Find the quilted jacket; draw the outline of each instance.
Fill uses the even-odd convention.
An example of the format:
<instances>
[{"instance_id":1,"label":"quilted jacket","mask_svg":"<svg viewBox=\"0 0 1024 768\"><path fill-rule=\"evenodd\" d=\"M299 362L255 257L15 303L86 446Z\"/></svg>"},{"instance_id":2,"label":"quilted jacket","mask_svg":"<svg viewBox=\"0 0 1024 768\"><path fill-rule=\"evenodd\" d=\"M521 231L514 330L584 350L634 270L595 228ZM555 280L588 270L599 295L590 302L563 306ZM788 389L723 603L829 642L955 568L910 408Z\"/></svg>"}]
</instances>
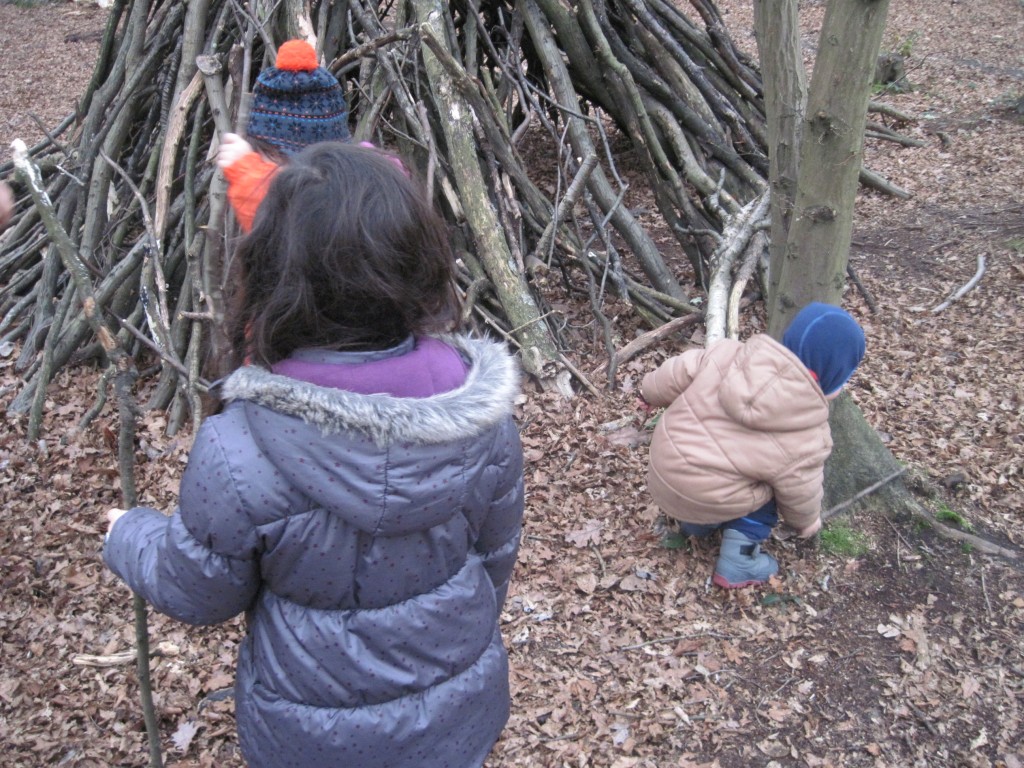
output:
<instances>
[{"instance_id":1,"label":"quilted jacket","mask_svg":"<svg viewBox=\"0 0 1024 768\"><path fill-rule=\"evenodd\" d=\"M648 489L667 516L695 524L718 524L739 518L763 505L774 496L780 516L794 528L805 528L818 518L823 492L823 466L832 449L828 402L810 372L791 351L767 335L755 335L745 343L726 338L706 349L691 350L669 359L642 380L642 394L650 405L667 407L656 427L651 441Z\"/></svg>"},{"instance_id":2,"label":"quilted jacket","mask_svg":"<svg viewBox=\"0 0 1024 768\"><path fill-rule=\"evenodd\" d=\"M318 386L249 366L236 371L224 385L225 410L206 420L197 435L181 485L178 509L169 518L154 509L133 509L114 524L104 554L109 566L159 611L191 624L212 624L246 611L248 631L238 656L236 714L242 753L253 768L479 767L499 735L509 715L508 663L497 623L518 548L523 509L522 450L511 413L519 376L510 354L493 342L456 336L447 340L469 364L465 382L454 390L422 398L365 395Z\"/></svg>"}]
</instances>

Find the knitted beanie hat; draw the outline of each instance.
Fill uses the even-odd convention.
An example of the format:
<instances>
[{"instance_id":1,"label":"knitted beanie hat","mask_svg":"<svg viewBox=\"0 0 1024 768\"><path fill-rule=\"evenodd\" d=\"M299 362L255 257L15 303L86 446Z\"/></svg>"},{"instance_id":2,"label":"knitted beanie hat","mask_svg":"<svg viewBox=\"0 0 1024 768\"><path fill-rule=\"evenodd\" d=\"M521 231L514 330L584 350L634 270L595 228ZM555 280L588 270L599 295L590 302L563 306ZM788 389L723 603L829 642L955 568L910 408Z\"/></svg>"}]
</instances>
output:
<instances>
[{"instance_id":1,"label":"knitted beanie hat","mask_svg":"<svg viewBox=\"0 0 1024 768\"><path fill-rule=\"evenodd\" d=\"M794 318L783 335L783 344L798 357L809 370L815 375L824 394L831 395L838 391L847 381L862 361L865 353L865 335L856 320L841 308L823 303L814 302L803 308Z\"/></svg>"},{"instance_id":2,"label":"knitted beanie hat","mask_svg":"<svg viewBox=\"0 0 1024 768\"><path fill-rule=\"evenodd\" d=\"M277 54L276 65L261 72L254 87L247 130L248 136L268 142L289 155L295 154L308 145L323 141L346 141L350 139L347 104L340 84L328 70L319 66L316 53L312 46L304 40L290 40L281 45Z\"/></svg>"}]
</instances>

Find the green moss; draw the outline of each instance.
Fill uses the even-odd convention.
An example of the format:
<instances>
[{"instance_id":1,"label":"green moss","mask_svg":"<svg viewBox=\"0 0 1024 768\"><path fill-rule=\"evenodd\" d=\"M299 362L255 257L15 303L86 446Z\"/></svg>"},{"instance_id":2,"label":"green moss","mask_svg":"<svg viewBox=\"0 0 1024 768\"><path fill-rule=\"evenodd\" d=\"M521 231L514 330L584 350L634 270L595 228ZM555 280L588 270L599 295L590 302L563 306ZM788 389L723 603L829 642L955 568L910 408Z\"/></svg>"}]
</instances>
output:
<instances>
[{"instance_id":1,"label":"green moss","mask_svg":"<svg viewBox=\"0 0 1024 768\"><path fill-rule=\"evenodd\" d=\"M673 532L663 536L661 540L661 546L668 549L685 549L689 550L690 547L688 537L684 536L681 532Z\"/></svg>"},{"instance_id":2,"label":"green moss","mask_svg":"<svg viewBox=\"0 0 1024 768\"><path fill-rule=\"evenodd\" d=\"M906 58L911 56L920 33L914 30L897 45L896 50L900 55Z\"/></svg>"},{"instance_id":3,"label":"green moss","mask_svg":"<svg viewBox=\"0 0 1024 768\"><path fill-rule=\"evenodd\" d=\"M820 536L821 547L826 553L847 557L858 557L868 552L868 539L864 534L851 528L845 521L838 521L830 524L821 531Z\"/></svg>"},{"instance_id":4,"label":"green moss","mask_svg":"<svg viewBox=\"0 0 1024 768\"><path fill-rule=\"evenodd\" d=\"M967 519L962 514L943 504L940 504L938 509L935 514L936 519L942 522L952 524L965 531L972 531L973 527Z\"/></svg>"}]
</instances>

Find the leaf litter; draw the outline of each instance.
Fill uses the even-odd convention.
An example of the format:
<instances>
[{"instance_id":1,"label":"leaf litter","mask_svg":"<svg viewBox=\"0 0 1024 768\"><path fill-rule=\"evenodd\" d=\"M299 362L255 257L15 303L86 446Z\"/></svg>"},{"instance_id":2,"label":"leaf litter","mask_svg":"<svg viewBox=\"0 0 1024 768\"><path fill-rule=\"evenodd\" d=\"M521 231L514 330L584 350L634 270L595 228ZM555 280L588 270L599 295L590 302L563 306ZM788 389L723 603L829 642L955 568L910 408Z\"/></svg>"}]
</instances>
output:
<instances>
[{"instance_id":1,"label":"leaf litter","mask_svg":"<svg viewBox=\"0 0 1024 768\"><path fill-rule=\"evenodd\" d=\"M1019 566L962 549L912 522L854 510L848 520L869 539L868 553L851 561L795 539L769 543L783 570L766 589L724 592L709 585L715 545L678 537L647 498L643 481L650 426L633 404L640 376L674 351L669 345L630 362L616 391L600 400L582 396L571 404L531 391L521 404L528 498L522 550L502 622L511 660L512 719L486 765L726 768L733 766L963 766L1019 768L1023 763L1024 585ZM879 310L852 288L845 301L867 329L870 355L849 390L898 457L943 486L943 500L982 533L1021 549L1024 337L1024 200L1021 181L1024 127L999 105L1021 89L1024 8L1005 1L892 4L884 48L913 39L908 69L914 90L876 97L922 119L898 128L928 143L919 149L868 141L867 164L915 194L908 202L861 194L850 261ZM0 443L0 501L6 533L0 552L0 644L0 737L11 765L146 766L146 744L133 665L85 666L75 659L114 656L134 644L129 592L104 570L99 558L105 509L119 504L116 460L109 447L117 423L108 406L92 428L80 433L74 425L95 400L96 372L82 369L61 375L49 394L43 442L27 445L22 418L7 415ZM242 622L192 629L151 613L151 637L180 651L152 659L155 694L168 767L242 766L235 741L231 687ZM167 438L160 414L146 415L137 452L142 503L170 510L188 449L189 435ZM55 25L99 23L59 5L37 9L0 6L9 30L29 11ZM737 43L752 50L748 2L720 4ZM0 352L0 407L9 404L17 387L13 349ZM930 311L974 275L979 253L988 256L988 270L975 288L939 314ZM596 340L581 330L573 339L580 359L601 359ZM803 10L809 51L823 5L809 2ZM579 313L572 328L587 328L587 309L565 295L552 297L567 311ZM69 105L82 88L69 82Z\"/></svg>"}]
</instances>

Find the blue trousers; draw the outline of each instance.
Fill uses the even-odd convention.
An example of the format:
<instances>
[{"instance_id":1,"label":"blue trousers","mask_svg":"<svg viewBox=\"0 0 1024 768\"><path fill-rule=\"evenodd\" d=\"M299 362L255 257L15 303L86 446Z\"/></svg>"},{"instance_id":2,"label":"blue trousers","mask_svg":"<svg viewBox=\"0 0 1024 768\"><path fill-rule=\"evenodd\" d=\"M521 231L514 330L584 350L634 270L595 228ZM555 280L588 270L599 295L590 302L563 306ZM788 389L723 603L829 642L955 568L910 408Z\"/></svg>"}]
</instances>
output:
<instances>
[{"instance_id":1,"label":"blue trousers","mask_svg":"<svg viewBox=\"0 0 1024 768\"><path fill-rule=\"evenodd\" d=\"M717 525L702 525L687 523L681 523L681 530L688 535L697 536L706 536L718 529L730 529L738 531L753 542L760 542L766 540L779 521L775 500L771 499L765 504L743 517Z\"/></svg>"}]
</instances>

